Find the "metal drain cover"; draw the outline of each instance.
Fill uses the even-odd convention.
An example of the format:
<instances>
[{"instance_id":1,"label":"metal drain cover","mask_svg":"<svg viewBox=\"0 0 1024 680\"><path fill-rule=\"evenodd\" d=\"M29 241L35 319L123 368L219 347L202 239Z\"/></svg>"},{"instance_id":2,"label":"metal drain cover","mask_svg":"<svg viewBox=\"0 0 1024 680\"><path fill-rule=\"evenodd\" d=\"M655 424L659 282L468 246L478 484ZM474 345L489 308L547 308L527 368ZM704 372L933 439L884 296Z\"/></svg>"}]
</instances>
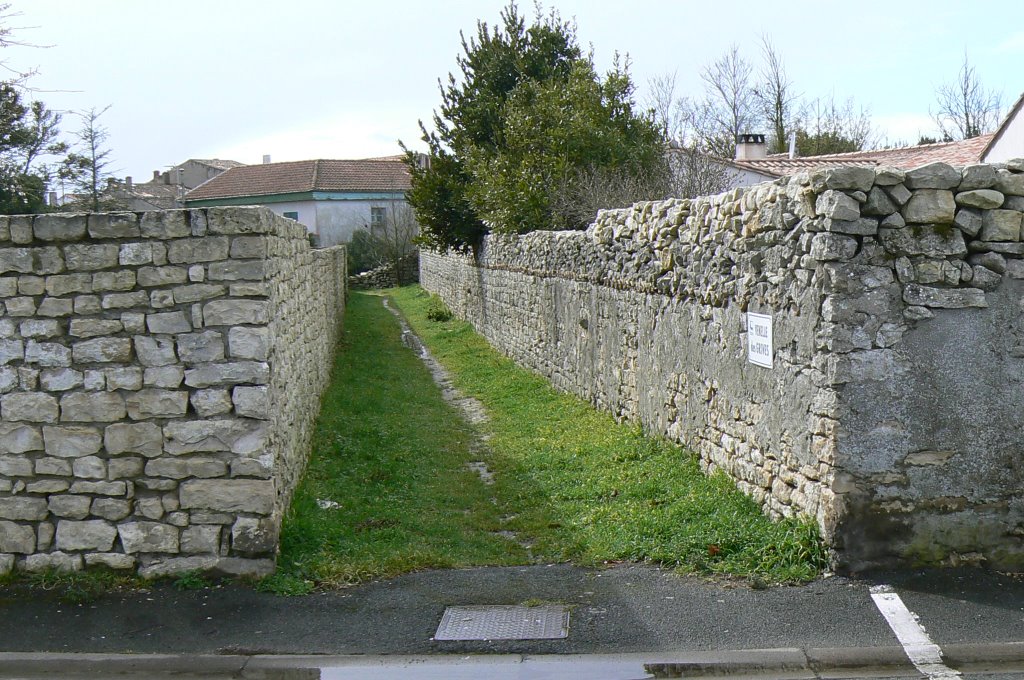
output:
<instances>
[{"instance_id":1,"label":"metal drain cover","mask_svg":"<svg viewBox=\"0 0 1024 680\"><path fill-rule=\"evenodd\" d=\"M438 640L515 640L538 639L559 639L568 637L569 610L564 606L556 605L534 606L515 606L498 605L494 606L453 606L446 609L433 639Z\"/></svg>"}]
</instances>

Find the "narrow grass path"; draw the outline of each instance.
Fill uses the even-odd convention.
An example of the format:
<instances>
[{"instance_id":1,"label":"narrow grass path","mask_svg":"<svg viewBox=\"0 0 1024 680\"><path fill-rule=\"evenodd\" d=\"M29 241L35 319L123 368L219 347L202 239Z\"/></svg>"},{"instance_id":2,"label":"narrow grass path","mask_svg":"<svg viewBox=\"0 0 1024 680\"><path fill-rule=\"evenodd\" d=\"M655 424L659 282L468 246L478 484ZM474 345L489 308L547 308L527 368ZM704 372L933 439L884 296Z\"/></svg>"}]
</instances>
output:
<instances>
[{"instance_id":1,"label":"narrow grass path","mask_svg":"<svg viewBox=\"0 0 1024 680\"><path fill-rule=\"evenodd\" d=\"M526 549L498 532L512 531L540 561L571 561L585 566L624 560L657 562L686 572L728 574L772 582L807 580L821 572L825 556L815 527L808 521L771 522L723 476L704 477L693 455L662 439L644 436L637 428L620 424L576 398L556 392L544 379L519 368L495 351L463 321L429 321L428 312L439 304L416 286L386 292L434 356L452 373L456 388L483 402L491 419L473 431L444 399L416 354L401 343L398 323L374 295L353 293L346 315L346 331L314 438L311 461L284 524L279 572L262 585L277 592L302 592L315 585L333 587L425 568L529 563ZM497 481L488 488L466 465L482 457ZM484 451L469 444L482 435L488 438Z\"/></svg>"}]
</instances>

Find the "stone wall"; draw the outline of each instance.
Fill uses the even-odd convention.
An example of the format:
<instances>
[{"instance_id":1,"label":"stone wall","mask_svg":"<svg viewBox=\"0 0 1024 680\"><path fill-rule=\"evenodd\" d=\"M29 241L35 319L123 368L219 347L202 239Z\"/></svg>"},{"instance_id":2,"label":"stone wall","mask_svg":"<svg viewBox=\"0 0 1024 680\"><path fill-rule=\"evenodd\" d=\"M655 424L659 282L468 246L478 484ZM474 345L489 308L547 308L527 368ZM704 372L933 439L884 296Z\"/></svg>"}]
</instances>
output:
<instances>
[{"instance_id":1,"label":"stone wall","mask_svg":"<svg viewBox=\"0 0 1024 680\"><path fill-rule=\"evenodd\" d=\"M542 232L519 236L489 236L475 257L422 253L420 281L510 357L607 410L685 443L699 454L705 468L722 470L771 514L815 517L832 549L837 567L848 570L900 563L981 562L1007 570L1024 567L1024 502L1018 494L1024 480L1024 280L1024 245L1021 241L1024 161L959 169L938 163L913 170L846 168L816 171L712 197L638 204L628 209L603 211L586 232ZM772 316L774 365L768 369L747 361L746 312Z\"/></svg>"},{"instance_id":2,"label":"stone wall","mask_svg":"<svg viewBox=\"0 0 1024 680\"><path fill-rule=\"evenodd\" d=\"M0 571L104 565L151 576L197 569L256 575L272 570L281 518L303 466L343 315L345 248L311 250L304 227L257 208L211 208L147 213L57 214L0 218L0 494Z\"/></svg>"},{"instance_id":3,"label":"stone wall","mask_svg":"<svg viewBox=\"0 0 1024 680\"><path fill-rule=\"evenodd\" d=\"M348 289L379 289L418 282L419 270L419 255L418 250L400 258L397 264L385 264L370 270L349 276L348 281Z\"/></svg>"}]
</instances>

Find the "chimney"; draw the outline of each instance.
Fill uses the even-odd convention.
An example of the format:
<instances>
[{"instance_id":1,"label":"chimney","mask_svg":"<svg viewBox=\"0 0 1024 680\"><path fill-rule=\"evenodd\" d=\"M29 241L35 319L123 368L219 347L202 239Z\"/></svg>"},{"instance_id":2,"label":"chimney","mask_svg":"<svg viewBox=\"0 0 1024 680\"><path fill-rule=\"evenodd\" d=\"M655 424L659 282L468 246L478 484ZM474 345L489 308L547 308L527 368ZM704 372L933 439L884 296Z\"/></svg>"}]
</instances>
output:
<instances>
[{"instance_id":1,"label":"chimney","mask_svg":"<svg viewBox=\"0 0 1024 680\"><path fill-rule=\"evenodd\" d=\"M126 190L130 192L133 190L133 180L131 176L126 176L125 180Z\"/></svg>"},{"instance_id":2,"label":"chimney","mask_svg":"<svg viewBox=\"0 0 1024 680\"><path fill-rule=\"evenodd\" d=\"M58 203L58 197L56 191L51 191L48 195L47 205L51 206L56 206Z\"/></svg>"},{"instance_id":3,"label":"chimney","mask_svg":"<svg viewBox=\"0 0 1024 680\"><path fill-rule=\"evenodd\" d=\"M160 171L158 170L154 170L153 173L153 177L152 181L156 183L160 176Z\"/></svg>"},{"instance_id":4,"label":"chimney","mask_svg":"<svg viewBox=\"0 0 1024 680\"><path fill-rule=\"evenodd\" d=\"M262 163L265 164L270 164L271 162L271 155L267 154L262 156Z\"/></svg>"},{"instance_id":5,"label":"chimney","mask_svg":"<svg viewBox=\"0 0 1024 680\"><path fill-rule=\"evenodd\" d=\"M764 134L741 134L737 136L735 160L739 161L763 159L767 157L767 149Z\"/></svg>"}]
</instances>

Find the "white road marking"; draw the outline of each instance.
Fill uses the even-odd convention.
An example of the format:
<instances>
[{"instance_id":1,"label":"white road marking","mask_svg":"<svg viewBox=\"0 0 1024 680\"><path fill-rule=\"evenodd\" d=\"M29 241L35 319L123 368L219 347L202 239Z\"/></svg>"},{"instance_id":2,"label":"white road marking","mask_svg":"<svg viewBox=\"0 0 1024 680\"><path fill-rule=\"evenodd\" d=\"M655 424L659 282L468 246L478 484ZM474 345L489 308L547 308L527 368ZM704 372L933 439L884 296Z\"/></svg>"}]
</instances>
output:
<instances>
[{"instance_id":1,"label":"white road marking","mask_svg":"<svg viewBox=\"0 0 1024 680\"><path fill-rule=\"evenodd\" d=\"M943 663L941 648L932 641L914 613L909 610L892 587L887 585L882 585L871 588L871 595L877 607L902 645L908 657L918 671L925 675L931 680L962 678L959 672L950 668Z\"/></svg>"}]
</instances>

